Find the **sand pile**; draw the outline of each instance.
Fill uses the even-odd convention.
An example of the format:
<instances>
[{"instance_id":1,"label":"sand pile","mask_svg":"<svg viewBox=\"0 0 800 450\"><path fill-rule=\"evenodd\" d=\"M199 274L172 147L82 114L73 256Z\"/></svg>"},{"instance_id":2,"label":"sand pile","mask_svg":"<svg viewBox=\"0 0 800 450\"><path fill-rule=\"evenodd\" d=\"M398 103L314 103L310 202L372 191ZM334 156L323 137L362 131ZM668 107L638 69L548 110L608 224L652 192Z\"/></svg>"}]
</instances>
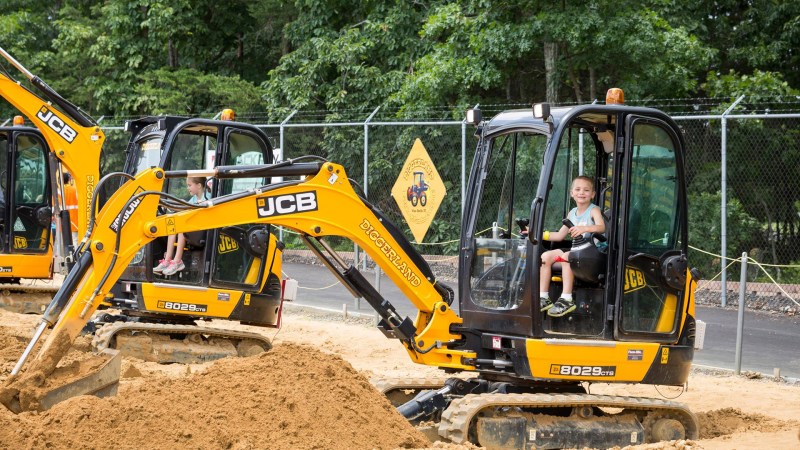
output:
<instances>
[{"instance_id":1,"label":"sand pile","mask_svg":"<svg viewBox=\"0 0 800 450\"><path fill-rule=\"evenodd\" d=\"M3 409L0 413L0 447L22 449L131 448L252 449L258 448L287 449L386 449L424 447L430 444L351 366L338 357L322 353L311 347L282 343L271 351L255 357L219 360L203 372L176 379L163 377L149 378L116 398L104 399L84 396L68 400L43 413L15 415Z\"/></svg>"}]
</instances>

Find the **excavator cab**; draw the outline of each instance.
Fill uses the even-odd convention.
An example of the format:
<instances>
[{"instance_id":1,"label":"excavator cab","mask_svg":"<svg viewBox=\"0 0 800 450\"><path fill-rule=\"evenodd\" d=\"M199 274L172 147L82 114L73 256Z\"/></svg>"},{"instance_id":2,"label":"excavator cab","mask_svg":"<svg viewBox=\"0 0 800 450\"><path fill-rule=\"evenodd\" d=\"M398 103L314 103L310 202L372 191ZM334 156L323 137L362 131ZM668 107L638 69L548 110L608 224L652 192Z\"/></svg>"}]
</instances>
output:
<instances>
[{"instance_id":1,"label":"excavator cab","mask_svg":"<svg viewBox=\"0 0 800 450\"><path fill-rule=\"evenodd\" d=\"M199 318L223 318L255 325L277 326L279 319L280 293L280 250L283 246L270 233L270 225L241 223L235 226L185 233L186 243L183 253L184 270L168 276L152 271L166 251L167 239L161 238L140 249L113 290L112 305L153 321L189 321ZM213 169L216 165L244 166L272 163L272 151L265 133L256 127L238 122L169 116L158 116L131 121L126 124L126 130L131 133L124 172L134 174L155 166L175 171ZM227 180L207 179L205 197L213 203L214 198L237 193L268 184L269 180L261 177ZM186 178L166 180L163 190L167 199L187 201L192 195L188 193ZM160 212L166 214L172 211L162 207Z\"/></svg>"},{"instance_id":2,"label":"excavator cab","mask_svg":"<svg viewBox=\"0 0 800 450\"><path fill-rule=\"evenodd\" d=\"M0 127L0 251L2 255L0 267L0 279L4 283L18 283L20 278L51 278L53 269L53 251L51 231L53 200L50 178L51 169L48 158L49 149L43 135L35 128L20 126Z\"/></svg>"},{"instance_id":3,"label":"excavator cab","mask_svg":"<svg viewBox=\"0 0 800 450\"><path fill-rule=\"evenodd\" d=\"M561 367L605 374L587 379L616 379L626 366L637 365L643 348L632 347L624 356L590 365L589 346L621 341L679 345L669 350L670 361L648 370L663 384L681 384L686 381L693 352L694 322L687 282L687 219L682 138L674 121L659 111L616 104L594 105L550 109L545 103L543 115L535 117L530 109L503 112L479 127L480 141L473 166L462 231L462 248L466 248L460 268L460 311L465 323L484 333L528 337L543 345L538 354L529 354L532 376L561 379ZM539 309L541 254L556 247L569 252L568 262L575 276L573 296L577 309L562 317L552 317ZM603 236L586 236L586 242L550 242L544 237L559 230L570 209L576 206L570 195L571 181L581 174L594 181L594 204L602 209L606 231ZM552 340L587 342L582 346L575 343L574 354L551 351L546 344ZM555 267L549 295L554 302L562 293L563 285ZM498 352L489 345L486 354L496 360ZM516 224L522 219L529 225L524 229Z\"/></svg>"}]
</instances>

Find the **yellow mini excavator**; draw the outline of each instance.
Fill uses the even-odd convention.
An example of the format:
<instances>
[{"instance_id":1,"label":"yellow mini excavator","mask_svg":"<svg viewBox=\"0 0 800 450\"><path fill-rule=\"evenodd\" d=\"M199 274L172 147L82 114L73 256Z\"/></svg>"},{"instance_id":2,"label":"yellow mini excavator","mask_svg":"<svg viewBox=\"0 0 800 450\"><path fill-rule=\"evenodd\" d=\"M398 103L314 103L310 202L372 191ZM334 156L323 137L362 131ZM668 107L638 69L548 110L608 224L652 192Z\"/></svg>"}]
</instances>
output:
<instances>
[{"instance_id":1,"label":"yellow mini excavator","mask_svg":"<svg viewBox=\"0 0 800 450\"><path fill-rule=\"evenodd\" d=\"M105 136L94 120L43 82L0 47L0 55L23 74L47 101L14 80L8 72L0 70L0 95L25 115L36 128L19 126L0 128L0 195L5 199L0 224L0 288L10 295L0 295L0 306L15 306L19 312L42 313L57 290L50 291L41 303L14 300L14 292L39 291L36 286L18 285L20 279L51 279L54 271L51 222L67 224L61 228L67 267L74 263L73 252L87 243L71 243L68 212L57 192L62 191L62 170L71 173L78 193L78 234L85 237L104 198L97 193L113 192L114 188L141 170L153 166L176 169L224 164L233 166L272 163L273 153L266 134L256 127L231 120L233 112L226 109L224 121L170 116L148 117L125 124L130 135L123 172L100 177L100 155ZM270 232L269 225L240 223L235 226L188 234L183 259L186 269L168 277L152 272L168 243L163 238L140 250L108 295L106 307L113 309L95 318L85 330L94 333L93 344L97 350L117 349L142 359L160 362L200 362L228 356L245 355L271 348L271 343L261 334L198 325L198 320L227 319L258 326L279 326L281 295L281 253L283 246ZM208 194L211 199L270 183L267 178L208 180ZM166 206L180 210L188 197L185 180L171 180L163 185ZM53 217L54 209L61 212L60 222Z\"/></svg>"},{"instance_id":2,"label":"yellow mini excavator","mask_svg":"<svg viewBox=\"0 0 800 450\"><path fill-rule=\"evenodd\" d=\"M295 231L345 286L368 302L382 318L378 326L390 338L399 340L415 363L439 367L452 377L440 380L392 380L381 387L410 421L436 420L440 436L459 443L468 441L489 448L611 447L698 436L698 419L682 404L662 399L589 394L587 386L596 382L683 386L688 379L695 343L694 279L687 262L687 219L683 141L676 123L659 110L623 105L620 90L605 103L559 108L537 103L532 110L507 111L483 122L477 109L469 111L467 120L477 125L479 141L471 171L462 224L457 314L453 289L440 282L401 231L355 191L342 165L322 160L290 160L271 165L219 166L212 170L147 168L123 185L103 206L61 292L55 297L15 370L19 372L45 329L53 328L22 376L13 378L0 392L3 403L10 407L52 372L62 354L100 305L108 304L108 293L147 244L171 233L254 224L280 225ZM265 177L298 177L216 197L214 201L167 214L158 214L166 199L164 184L190 176L208 176L231 181ZM573 312L555 317L541 310L539 270L542 253L551 248L570 248L567 262L575 276ZM604 234L585 235L566 243L547 241L571 209L570 185L581 174L594 180L595 203L607 221ZM352 265L348 266L326 241L327 236L345 236L365 250L418 309L416 318L404 317ZM560 274L566 267L555 267L548 297L555 299L561 295Z\"/></svg>"}]
</instances>

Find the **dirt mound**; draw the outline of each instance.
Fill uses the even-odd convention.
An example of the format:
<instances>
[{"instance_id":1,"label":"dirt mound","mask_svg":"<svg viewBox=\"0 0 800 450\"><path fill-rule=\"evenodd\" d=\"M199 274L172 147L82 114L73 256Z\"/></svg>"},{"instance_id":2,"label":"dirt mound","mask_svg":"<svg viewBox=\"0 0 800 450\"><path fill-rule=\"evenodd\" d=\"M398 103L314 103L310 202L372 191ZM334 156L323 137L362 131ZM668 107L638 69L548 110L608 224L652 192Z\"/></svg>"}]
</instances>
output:
<instances>
[{"instance_id":1,"label":"dirt mound","mask_svg":"<svg viewBox=\"0 0 800 450\"><path fill-rule=\"evenodd\" d=\"M253 448L332 449L386 449L424 447L430 444L363 377L339 357L321 353L311 347L284 343L257 357L221 360L209 366L206 371L178 379L152 378L121 395L110 399L99 399L87 396L70 399L43 413L14 415L7 411L0 411L0 448L137 448L249 449Z\"/></svg>"},{"instance_id":2,"label":"dirt mound","mask_svg":"<svg viewBox=\"0 0 800 450\"><path fill-rule=\"evenodd\" d=\"M759 414L751 414L745 413L737 408L722 408L724 409L715 410L697 414L698 420L700 424L700 438L705 439L728 435L740 432L748 431L761 432L774 432L784 429L790 425L790 423L763 415Z\"/></svg>"}]
</instances>

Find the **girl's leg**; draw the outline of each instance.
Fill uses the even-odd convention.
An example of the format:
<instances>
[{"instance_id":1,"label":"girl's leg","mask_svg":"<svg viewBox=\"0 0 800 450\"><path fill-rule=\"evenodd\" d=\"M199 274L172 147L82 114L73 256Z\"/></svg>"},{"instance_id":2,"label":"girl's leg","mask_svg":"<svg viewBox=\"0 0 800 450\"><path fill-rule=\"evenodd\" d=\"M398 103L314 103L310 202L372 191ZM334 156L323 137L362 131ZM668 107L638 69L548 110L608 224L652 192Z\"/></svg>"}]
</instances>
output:
<instances>
[{"instance_id":1,"label":"girl's leg","mask_svg":"<svg viewBox=\"0 0 800 450\"><path fill-rule=\"evenodd\" d=\"M181 261L182 259L183 250L185 245L186 240L184 234L180 232L177 236L177 247L175 251L175 256L174 260L177 261Z\"/></svg>"},{"instance_id":2,"label":"girl's leg","mask_svg":"<svg viewBox=\"0 0 800 450\"><path fill-rule=\"evenodd\" d=\"M173 258L174 247L176 240L176 236L174 235L169 235L168 237L166 253L165 254L165 260L170 262Z\"/></svg>"}]
</instances>

